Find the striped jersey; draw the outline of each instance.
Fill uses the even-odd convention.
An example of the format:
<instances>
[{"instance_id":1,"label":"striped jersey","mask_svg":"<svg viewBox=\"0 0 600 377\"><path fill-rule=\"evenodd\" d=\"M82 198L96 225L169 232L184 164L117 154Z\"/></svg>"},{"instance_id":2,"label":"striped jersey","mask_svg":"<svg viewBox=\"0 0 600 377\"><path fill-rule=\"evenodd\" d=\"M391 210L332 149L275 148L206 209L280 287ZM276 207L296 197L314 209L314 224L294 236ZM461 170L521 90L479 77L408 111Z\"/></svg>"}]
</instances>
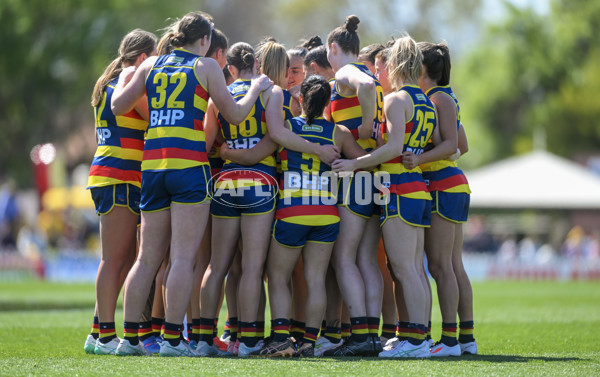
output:
<instances>
[{"instance_id":1,"label":"striped jersey","mask_svg":"<svg viewBox=\"0 0 600 377\"><path fill-rule=\"evenodd\" d=\"M359 139L358 134L358 129L362 122L362 113L357 94L350 96L344 96L338 92L337 83L334 82L331 95L330 113L332 121L336 124L344 125L349 129L359 145L367 151L373 150L376 146L376 141L380 126L384 120L383 109L384 93L381 85L364 63L348 63L361 72L372 78L376 85L376 106L375 113L373 117L373 130L371 138L367 139Z\"/></svg>"},{"instance_id":2,"label":"striped jersey","mask_svg":"<svg viewBox=\"0 0 600 377\"><path fill-rule=\"evenodd\" d=\"M220 172L222 167L224 163L220 156L220 147L215 140L211 149L207 151L208 158L211 169L211 176L215 176Z\"/></svg>"},{"instance_id":3,"label":"striped jersey","mask_svg":"<svg viewBox=\"0 0 600 377\"><path fill-rule=\"evenodd\" d=\"M439 191L461 193L471 193L467 180L462 170L458 168L456 161L441 160L421 165L424 179L428 182L428 187L430 191ZM432 88L427 91L427 96L431 98L434 94L439 92L449 96L455 102L457 109L457 131L461 124L460 109L457 99L450 86L438 86ZM433 148L432 141L426 148Z\"/></svg>"},{"instance_id":4,"label":"striped jersey","mask_svg":"<svg viewBox=\"0 0 600 377\"><path fill-rule=\"evenodd\" d=\"M249 114L243 122L238 125L231 124L219 113L217 117L221 133L230 149L252 149L267 134L267 127L265 119L265 106L262 101L262 96L259 97ZM229 182L217 182L217 188L221 185L225 185L233 187L237 187L260 184L265 184L276 185L276 167L274 155L270 155L258 163L252 166L246 166L240 165L228 160L222 166L222 172L232 171L221 176L226 178ZM239 79L227 87L236 102L239 102L246 95L250 88L251 81Z\"/></svg>"},{"instance_id":5,"label":"striped jersey","mask_svg":"<svg viewBox=\"0 0 600 377\"><path fill-rule=\"evenodd\" d=\"M430 139L437 124L437 116L433 105L429 99L421 90L418 86L412 85L405 85L398 91L407 93L411 98L413 105L413 117L405 123L405 134L403 148L402 152L410 151L418 155L423 153ZM399 156L381 165L380 170L390 173L390 192L408 198L432 200L419 167L411 170L405 168L402 162L402 156ZM383 140L387 143L387 127L383 127L382 132Z\"/></svg>"},{"instance_id":6,"label":"striped jersey","mask_svg":"<svg viewBox=\"0 0 600 377\"><path fill-rule=\"evenodd\" d=\"M209 93L196 75L195 68L196 62L202 57L181 49L175 49L171 54L158 57L146 80L146 89L150 114L150 123L147 134L142 165L142 171L156 171L184 169L208 164L207 152L203 124L209 97Z\"/></svg>"},{"instance_id":7,"label":"striped jersey","mask_svg":"<svg viewBox=\"0 0 600 377\"><path fill-rule=\"evenodd\" d=\"M429 89L426 93L426 95L430 98L436 93L441 92L447 95L455 102L457 110L457 131L460 126L461 120L460 107L458 103L458 101L450 86L437 86Z\"/></svg>"},{"instance_id":8,"label":"striped jersey","mask_svg":"<svg viewBox=\"0 0 600 377\"><path fill-rule=\"evenodd\" d=\"M118 77L105 86L102 100L98 106L94 108L95 124L98 146L90 169L87 188L99 187L117 184L131 184L141 188L141 166L144 147L144 135L149 124L134 109L124 115L116 116L111 111L110 103Z\"/></svg>"},{"instance_id":9,"label":"striped jersey","mask_svg":"<svg viewBox=\"0 0 600 377\"><path fill-rule=\"evenodd\" d=\"M293 118L294 116L292 110L292 102L293 100L292 95L287 89L283 89L284 102L283 104L284 120L288 120Z\"/></svg>"},{"instance_id":10,"label":"striped jersey","mask_svg":"<svg viewBox=\"0 0 600 377\"><path fill-rule=\"evenodd\" d=\"M283 173L280 184L279 200L277 206L276 219L291 223L312 226L330 225L339 222L339 213L337 207L337 196L335 192L337 184L337 179L333 174L329 166L321 162L316 155L299 152L282 148L280 152ZM296 117L288 121L290 128L294 133L311 142L323 145L335 144L334 136L336 125L321 117L314 119L312 123L308 125L304 117Z\"/></svg>"},{"instance_id":11,"label":"striped jersey","mask_svg":"<svg viewBox=\"0 0 600 377\"><path fill-rule=\"evenodd\" d=\"M292 106L293 98L291 93L286 89L282 89L283 94L284 98L283 105L284 120L286 121L294 118L292 110ZM277 173L281 175L281 160L279 154L280 153L276 153L276 161Z\"/></svg>"}]
</instances>

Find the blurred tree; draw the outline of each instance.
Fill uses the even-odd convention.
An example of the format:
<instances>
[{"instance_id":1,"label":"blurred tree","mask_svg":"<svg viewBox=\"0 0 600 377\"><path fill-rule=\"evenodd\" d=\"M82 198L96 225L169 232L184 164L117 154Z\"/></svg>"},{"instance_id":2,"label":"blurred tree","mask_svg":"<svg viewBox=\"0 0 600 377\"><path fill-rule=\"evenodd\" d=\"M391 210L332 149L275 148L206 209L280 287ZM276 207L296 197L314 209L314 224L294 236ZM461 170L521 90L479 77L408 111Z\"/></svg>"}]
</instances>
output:
<instances>
[{"instance_id":1,"label":"blurred tree","mask_svg":"<svg viewBox=\"0 0 600 377\"><path fill-rule=\"evenodd\" d=\"M318 33L324 39L329 31L342 24L346 14L357 14L361 19L359 33L363 44L385 41L391 36L406 30L418 40L434 40L447 39L452 49L455 66L452 82L460 99L463 118L472 147L464 163L472 166L531 149L534 130L538 127L545 127L549 149L566 156L581 151L595 149L600 145L600 127L595 126L600 110L594 95L600 85L600 45L595 41L600 32L600 2L583 0L555 0L549 14L541 14L506 3L507 15L503 21L489 27L479 41L470 45L469 56L465 58L456 53L458 46L471 43L484 17L480 0L453 0L445 2L430 0L380 1L366 2L358 0L266 0L259 2L243 0L216 0L169 2L145 0L109 0L101 2L22 0L5 0L0 2L0 34L3 50L0 59L0 171L15 177L22 186L31 182L29 152L34 144L46 142L69 144L71 168L77 162L90 161L93 150L93 119L89 100L94 83L105 67L116 55L119 42L124 34L137 27L158 33L168 24L165 19L179 17L189 10L202 9L214 16L216 25L230 37L231 42L242 40L255 43L264 35L272 35L291 48L301 39ZM88 151L72 140L92 140Z\"/></svg>"},{"instance_id":2,"label":"blurred tree","mask_svg":"<svg viewBox=\"0 0 600 377\"><path fill-rule=\"evenodd\" d=\"M166 25L165 18L181 16L187 9L172 2L159 2L148 0L110 0L99 2L82 2L75 0L47 1L40 0L5 0L0 3L0 30L3 52L0 56L0 79L3 84L0 88L0 169L14 177L22 184L30 184L31 178L29 152L36 143L64 141L82 124L89 124L89 133L93 135L93 119L89 101L95 81L109 62L115 58L120 40L127 32L137 27L155 32Z\"/></svg>"},{"instance_id":3,"label":"blurred tree","mask_svg":"<svg viewBox=\"0 0 600 377\"><path fill-rule=\"evenodd\" d=\"M533 136L539 128L545 130L547 150L568 157L584 152L597 151L600 144L600 127L596 126L600 115L600 107L595 96L600 80L600 46L597 42L597 37L600 33L600 2L581 0L554 0L549 14L540 14L529 8L519 8L505 1L508 17L501 23L490 27L478 47L465 59L456 65L454 82L461 102L461 111L472 147L472 154L465 162L474 166L517 153L525 153L533 148Z\"/></svg>"}]
</instances>

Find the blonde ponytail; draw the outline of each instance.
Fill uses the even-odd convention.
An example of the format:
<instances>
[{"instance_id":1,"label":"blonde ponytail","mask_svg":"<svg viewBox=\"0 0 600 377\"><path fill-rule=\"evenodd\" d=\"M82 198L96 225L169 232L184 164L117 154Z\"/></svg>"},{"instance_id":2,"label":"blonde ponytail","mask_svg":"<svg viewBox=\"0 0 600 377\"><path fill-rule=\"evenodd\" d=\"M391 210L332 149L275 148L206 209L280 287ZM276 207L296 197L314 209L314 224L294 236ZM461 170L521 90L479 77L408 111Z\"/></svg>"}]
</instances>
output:
<instances>
[{"instance_id":1,"label":"blonde ponytail","mask_svg":"<svg viewBox=\"0 0 600 377\"><path fill-rule=\"evenodd\" d=\"M156 36L149 32L139 29L135 29L126 35L121 42L118 52L119 56L108 65L104 72L97 81L94 87L91 100L91 104L94 108L101 103L105 86L110 82L119 76L125 63L129 65L133 65L141 54L152 55L156 47Z\"/></svg>"}]
</instances>

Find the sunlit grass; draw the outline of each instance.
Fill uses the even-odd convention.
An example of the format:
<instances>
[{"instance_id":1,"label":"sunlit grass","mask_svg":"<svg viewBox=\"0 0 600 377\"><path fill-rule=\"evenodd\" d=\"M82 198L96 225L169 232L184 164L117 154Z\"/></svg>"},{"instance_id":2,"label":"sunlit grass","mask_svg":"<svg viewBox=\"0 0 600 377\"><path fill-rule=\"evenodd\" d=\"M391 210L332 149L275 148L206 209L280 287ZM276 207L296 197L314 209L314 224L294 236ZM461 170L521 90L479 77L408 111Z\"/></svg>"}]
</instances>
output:
<instances>
[{"instance_id":1,"label":"sunlit grass","mask_svg":"<svg viewBox=\"0 0 600 377\"><path fill-rule=\"evenodd\" d=\"M83 343L90 327L94 301L94 286L85 284L71 285L31 282L14 284L0 284L0 376L42 375L150 375L173 376L219 375L236 376L258 375L273 376L339 376L458 375L597 375L600 368L600 345L598 341L600 321L600 285L596 283L487 282L474 284L476 321L475 332L481 355L448 359L414 360L382 360L374 358L352 359L297 359L291 360L216 358L177 359L149 358L124 358L86 355L83 351ZM439 311L434 313L434 337L439 337L440 329ZM116 319L118 334L122 334L122 312L119 308Z\"/></svg>"}]
</instances>

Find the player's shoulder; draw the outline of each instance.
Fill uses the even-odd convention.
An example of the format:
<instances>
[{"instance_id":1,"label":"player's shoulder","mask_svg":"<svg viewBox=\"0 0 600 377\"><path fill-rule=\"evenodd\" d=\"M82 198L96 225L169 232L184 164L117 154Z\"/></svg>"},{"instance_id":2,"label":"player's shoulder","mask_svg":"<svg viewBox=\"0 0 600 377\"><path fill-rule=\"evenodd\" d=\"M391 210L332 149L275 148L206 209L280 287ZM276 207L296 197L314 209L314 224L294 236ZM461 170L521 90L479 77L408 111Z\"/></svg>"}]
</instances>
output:
<instances>
[{"instance_id":1,"label":"player's shoulder","mask_svg":"<svg viewBox=\"0 0 600 377\"><path fill-rule=\"evenodd\" d=\"M283 102L284 98L284 92L282 88L277 85L271 85L271 86L264 91L263 91L261 95L264 101L267 102L273 100L284 103Z\"/></svg>"},{"instance_id":2,"label":"player's shoulder","mask_svg":"<svg viewBox=\"0 0 600 377\"><path fill-rule=\"evenodd\" d=\"M407 91L401 89L401 90L396 91L389 94L384 97L384 104L387 106L397 106L403 103L412 103L412 99L410 95Z\"/></svg>"}]
</instances>

